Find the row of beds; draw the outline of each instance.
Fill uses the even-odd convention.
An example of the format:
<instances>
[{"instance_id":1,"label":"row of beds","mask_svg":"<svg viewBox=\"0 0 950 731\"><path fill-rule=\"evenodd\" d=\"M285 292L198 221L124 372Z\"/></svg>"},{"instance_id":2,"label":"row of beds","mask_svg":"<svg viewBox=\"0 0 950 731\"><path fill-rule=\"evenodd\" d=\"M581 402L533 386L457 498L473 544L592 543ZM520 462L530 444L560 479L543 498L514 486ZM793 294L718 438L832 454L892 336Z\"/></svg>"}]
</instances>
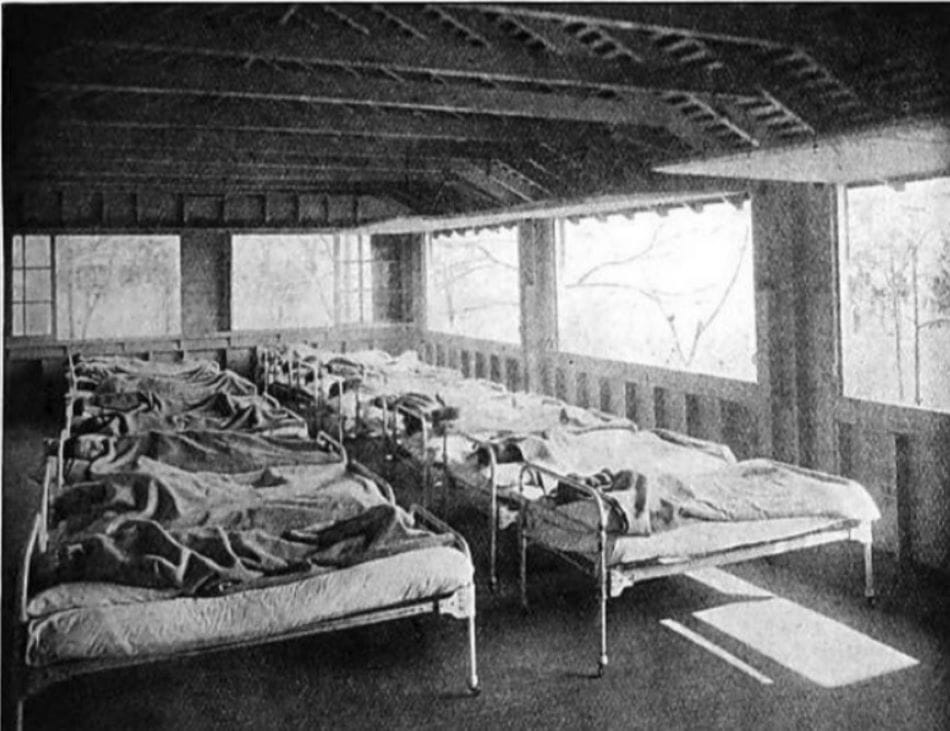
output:
<instances>
[{"instance_id":1,"label":"row of beds","mask_svg":"<svg viewBox=\"0 0 950 731\"><path fill-rule=\"evenodd\" d=\"M410 350L398 356L375 350L343 353L323 349L313 342L259 348L257 377L264 391L349 445L368 440L384 451L388 460L409 465L423 485L423 505L466 504L485 514L489 539L488 582L496 590L499 538L509 528L517 534L520 598L527 610L528 545L550 552L591 577L599 598L597 675L608 667L606 602L641 581L842 541L857 541L863 547L865 598L873 605L872 524L881 514L865 488L851 480L766 459L738 460L728 446L664 429L641 429L627 419L541 395L509 391L497 383L464 376L456 370L424 363Z\"/></svg>"},{"instance_id":2,"label":"row of beds","mask_svg":"<svg viewBox=\"0 0 950 731\"><path fill-rule=\"evenodd\" d=\"M82 674L218 650L269 642L431 613L465 620L468 643L467 686L477 694L474 567L466 539L422 506L400 507L389 483L349 455L341 439L311 427L305 418L259 390L255 383L204 359L165 363L122 357L70 357L63 431L44 443L41 499L30 530L18 586L16 697L19 724L27 698L51 684Z\"/></svg>"}]
</instances>

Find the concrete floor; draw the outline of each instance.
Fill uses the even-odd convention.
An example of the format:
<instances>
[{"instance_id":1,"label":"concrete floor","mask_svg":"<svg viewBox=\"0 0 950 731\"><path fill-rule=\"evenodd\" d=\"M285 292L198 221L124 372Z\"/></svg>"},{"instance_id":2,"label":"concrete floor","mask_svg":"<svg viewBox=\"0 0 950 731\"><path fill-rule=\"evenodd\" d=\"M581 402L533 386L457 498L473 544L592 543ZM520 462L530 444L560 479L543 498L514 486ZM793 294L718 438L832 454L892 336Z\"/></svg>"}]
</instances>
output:
<instances>
[{"instance_id":1,"label":"concrete floor","mask_svg":"<svg viewBox=\"0 0 950 731\"><path fill-rule=\"evenodd\" d=\"M479 582L478 650L483 693L474 699L465 693L465 624L451 619L408 621L82 677L50 688L27 701L27 729L437 728L854 729L950 729L950 598L946 584L900 572L883 556L877 561L881 597L875 610L863 603L859 547L833 546L731 567L726 575L754 584L735 595L686 576L648 582L627 592L607 606L611 664L604 679L592 678L597 653L595 596L590 581L537 556L530 579L532 612L524 617L519 609L510 541L504 545L502 585L494 596ZM9 634L16 561L38 493L29 478L42 466L38 451L41 437L55 432L53 423L7 425L3 450L4 671L11 669ZM831 650L801 618L816 618L833 629L850 628L860 644L880 643L880 653L857 661L857 668L873 668L883 655L897 651L917 661L913 666L827 688L801 668L801 659L830 653L832 669L855 664L854 648L828 634ZM780 629L793 661L781 660L696 616L707 609L725 613L733 606L755 611L778 604L792 611L792 625ZM459 514L459 524L473 543L480 576L486 575L484 519ZM698 634L749 666L757 678L660 623L665 619Z\"/></svg>"}]
</instances>

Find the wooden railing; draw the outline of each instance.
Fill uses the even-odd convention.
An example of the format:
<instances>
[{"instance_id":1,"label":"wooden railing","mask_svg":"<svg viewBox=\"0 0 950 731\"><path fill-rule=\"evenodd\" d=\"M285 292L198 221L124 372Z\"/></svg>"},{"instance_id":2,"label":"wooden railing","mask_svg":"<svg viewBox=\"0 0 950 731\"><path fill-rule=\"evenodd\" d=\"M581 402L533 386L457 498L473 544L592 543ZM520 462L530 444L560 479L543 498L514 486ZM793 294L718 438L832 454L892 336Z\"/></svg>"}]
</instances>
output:
<instances>
[{"instance_id":1,"label":"wooden railing","mask_svg":"<svg viewBox=\"0 0 950 731\"><path fill-rule=\"evenodd\" d=\"M833 470L860 482L866 486L881 509L883 518L875 524L875 543L913 562L950 574L950 414L841 397L836 403L834 424L836 440Z\"/></svg>"},{"instance_id":2,"label":"wooden railing","mask_svg":"<svg viewBox=\"0 0 950 731\"><path fill-rule=\"evenodd\" d=\"M740 458L771 453L768 403L759 384L564 353L551 354L541 360L541 384L526 384L524 376L524 355L521 346L428 331L419 335L419 355L428 363L458 368L466 377L483 377L505 385L512 390L536 390L574 404L629 417L643 427L663 427L728 444Z\"/></svg>"}]
</instances>

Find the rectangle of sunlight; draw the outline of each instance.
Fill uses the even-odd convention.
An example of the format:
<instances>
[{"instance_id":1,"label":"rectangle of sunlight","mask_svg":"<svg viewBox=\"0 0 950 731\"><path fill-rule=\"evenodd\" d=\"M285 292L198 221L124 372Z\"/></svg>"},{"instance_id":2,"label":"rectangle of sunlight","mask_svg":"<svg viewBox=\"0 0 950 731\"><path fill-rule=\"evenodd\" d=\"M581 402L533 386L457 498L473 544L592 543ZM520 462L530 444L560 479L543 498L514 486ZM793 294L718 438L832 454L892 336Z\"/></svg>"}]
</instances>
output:
<instances>
[{"instance_id":1,"label":"rectangle of sunlight","mask_svg":"<svg viewBox=\"0 0 950 731\"><path fill-rule=\"evenodd\" d=\"M694 616L722 632L746 644L755 650L819 685L828 688L839 687L917 665L918 661L841 623L785 599L773 598L759 601L734 603L696 612Z\"/></svg>"},{"instance_id":2,"label":"rectangle of sunlight","mask_svg":"<svg viewBox=\"0 0 950 731\"><path fill-rule=\"evenodd\" d=\"M714 654L733 666L751 676L764 685L771 685L773 681L734 655L672 619L660 620L660 624L692 641L701 647Z\"/></svg>"},{"instance_id":3,"label":"rectangle of sunlight","mask_svg":"<svg viewBox=\"0 0 950 731\"><path fill-rule=\"evenodd\" d=\"M688 577L705 585L723 594L739 596L762 598L773 597L772 593L755 585L718 568L709 567L694 570L686 573Z\"/></svg>"}]
</instances>

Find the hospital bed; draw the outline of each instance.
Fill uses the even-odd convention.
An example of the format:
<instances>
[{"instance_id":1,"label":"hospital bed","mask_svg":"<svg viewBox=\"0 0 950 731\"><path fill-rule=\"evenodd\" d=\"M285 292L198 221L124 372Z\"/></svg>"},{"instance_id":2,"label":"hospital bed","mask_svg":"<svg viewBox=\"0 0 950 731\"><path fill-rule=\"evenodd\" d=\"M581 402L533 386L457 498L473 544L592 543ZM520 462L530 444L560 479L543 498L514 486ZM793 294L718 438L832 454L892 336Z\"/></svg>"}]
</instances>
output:
<instances>
[{"instance_id":1,"label":"hospital bed","mask_svg":"<svg viewBox=\"0 0 950 731\"><path fill-rule=\"evenodd\" d=\"M279 489L293 489L294 500L310 505L346 505L353 514L310 537L324 554L315 568L236 579L228 573L223 580L212 571L211 579L194 587L115 581L101 575L111 564L88 579L71 574L75 562L62 558L76 551L75 530L68 528L77 515L69 511L71 490L87 491L88 484L63 484L62 445L46 461L41 506L33 522L18 587L17 660L17 721L21 723L25 699L48 685L82 674L301 637L427 613L444 614L466 620L468 629L468 688L478 693L475 647L475 599L471 555L464 539L420 506L403 512L395 503L391 488L375 474L349 458L341 443L320 434L314 447L329 457L321 463L261 471L270 481L284 473L289 481ZM209 487L224 486L217 494L253 499L256 511L276 510L285 503L272 497L260 498L250 477L185 471L140 457L140 467L153 482L203 480ZM358 560L344 560L347 543L344 527L381 515L401 527L400 540ZM326 531L343 531L344 538L326 545ZM231 509L230 496L214 509ZM302 474L320 484L296 480ZM135 517L121 529L137 526ZM276 489L270 482L262 492Z\"/></svg>"},{"instance_id":2,"label":"hospital bed","mask_svg":"<svg viewBox=\"0 0 950 731\"><path fill-rule=\"evenodd\" d=\"M70 431L110 431L114 433L128 433L145 430L214 429L249 430L272 434L307 434L307 425L304 419L282 406L272 397L259 394L253 383L228 370L222 370L213 361L199 360L164 363L124 357L76 358L69 354L65 403L65 424Z\"/></svg>"},{"instance_id":3,"label":"hospital bed","mask_svg":"<svg viewBox=\"0 0 950 731\"><path fill-rule=\"evenodd\" d=\"M865 595L870 604L874 598L871 544L872 523L881 515L867 491L854 481L769 460L723 461L716 467L717 456L698 444L695 461L677 471L672 463L647 466L638 474L627 469L623 489L615 491L610 483L623 471L607 471L608 478L599 486L588 469L568 470L571 460L524 461L520 468L519 485L543 489L542 499L522 500L519 523L519 576L521 603L527 609L527 547L531 545L552 553L596 581L599 601L599 646L597 672L602 676L608 663L606 615L607 601L644 580L684 573L703 567L724 565L841 541L853 541L862 544L865 574ZM636 460L627 460L623 466L636 468Z\"/></svg>"}]
</instances>

